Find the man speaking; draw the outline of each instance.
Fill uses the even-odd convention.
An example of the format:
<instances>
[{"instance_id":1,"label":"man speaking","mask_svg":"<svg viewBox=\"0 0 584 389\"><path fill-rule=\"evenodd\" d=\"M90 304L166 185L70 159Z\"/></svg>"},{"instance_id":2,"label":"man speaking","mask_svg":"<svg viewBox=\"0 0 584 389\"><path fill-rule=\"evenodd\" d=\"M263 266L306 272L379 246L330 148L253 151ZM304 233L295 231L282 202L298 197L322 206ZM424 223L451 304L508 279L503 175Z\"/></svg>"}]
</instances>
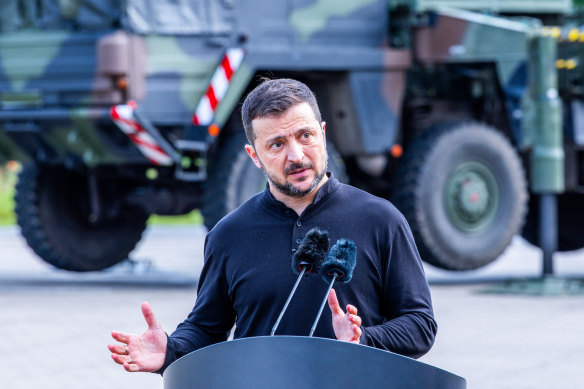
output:
<instances>
[{"instance_id":1,"label":"man speaking","mask_svg":"<svg viewBox=\"0 0 584 389\"><path fill-rule=\"evenodd\" d=\"M352 240L357 248L356 261L350 284L336 284L328 296L330 311L315 329L314 335L367 345L416 358L427 352L432 346L437 328L433 315L430 295L420 258L407 222L390 202L339 182L327 170L325 128L314 95L306 85L290 78L264 81L248 95L242 107L242 119L249 143L245 148L253 162L268 177L266 189L223 218L208 234L205 241L204 266L199 280L197 300L192 311L170 336L163 331L147 302L141 308L149 328L142 334L127 334L114 331L111 336L120 343L108 345L114 360L128 371L162 372L175 360L197 349L226 340L235 324L234 338L268 336L296 279L289 260L312 228L327 231L332 242L342 239ZM327 286L320 277L309 277L301 283L278 327L276 335L308 336Z\"/></svg>"}]
</instances>

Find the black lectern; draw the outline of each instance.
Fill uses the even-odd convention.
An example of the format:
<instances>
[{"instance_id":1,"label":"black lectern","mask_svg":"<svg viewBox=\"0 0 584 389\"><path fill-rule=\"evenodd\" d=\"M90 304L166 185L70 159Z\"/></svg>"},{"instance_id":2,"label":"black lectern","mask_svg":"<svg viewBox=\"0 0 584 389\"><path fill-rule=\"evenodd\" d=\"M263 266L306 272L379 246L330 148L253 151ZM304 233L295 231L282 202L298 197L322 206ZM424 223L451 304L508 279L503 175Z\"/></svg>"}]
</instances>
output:
<instances>
[{"instance_id":1,"label":"black lectern","mask_svg":"<svg viewBox=\"0 0 584 389\"><path fill-rule=\"evenodd\" d=\"M232 389L301 389L351 389L360 388L377 389L406 388L410 389L425 388L466 389L465 379L443 370L403 356L370 347L321 338L281 336L242 339L220 343L198 350L179 359L169 366L164 373L164 389L210 389L215 388Z\"/></svg>"}]
</instances>

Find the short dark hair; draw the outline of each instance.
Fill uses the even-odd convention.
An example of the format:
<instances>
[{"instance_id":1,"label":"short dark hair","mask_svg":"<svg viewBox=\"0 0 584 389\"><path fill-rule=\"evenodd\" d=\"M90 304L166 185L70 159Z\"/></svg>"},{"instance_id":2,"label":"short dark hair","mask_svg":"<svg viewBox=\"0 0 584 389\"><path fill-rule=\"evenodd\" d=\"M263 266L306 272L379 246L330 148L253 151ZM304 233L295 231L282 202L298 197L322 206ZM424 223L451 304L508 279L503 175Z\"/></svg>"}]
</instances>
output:
<instances>
[{"instance_id":1,"label":"short dark hair","mask_svg":"<svg viewBox=\"0 0 584 389\"><path fill-rule=\"evenodd\" d=\"M286 78L280 79L266 79L248 94L242 106L242 120L246 136L251 145L254 146L254 142L256 137L252 125L253 119L269 116L277 116L281 115L294 105L305 102L311 107L316 119L319 123L322 121L321 116L314 93L303 83L299 81Z\"/></svg>"}]
</instances>

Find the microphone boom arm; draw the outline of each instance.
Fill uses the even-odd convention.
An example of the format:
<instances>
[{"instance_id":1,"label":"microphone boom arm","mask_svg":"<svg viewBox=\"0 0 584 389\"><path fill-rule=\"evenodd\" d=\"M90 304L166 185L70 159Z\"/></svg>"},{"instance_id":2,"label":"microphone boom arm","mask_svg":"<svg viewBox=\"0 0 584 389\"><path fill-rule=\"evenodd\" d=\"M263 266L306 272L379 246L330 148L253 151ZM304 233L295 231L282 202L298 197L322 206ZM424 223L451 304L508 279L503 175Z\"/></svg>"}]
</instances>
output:
<instances>
[{"instance_id":1,"label":"microphone boom arm","mask_svg":"<svg viewBox=\"0 0 584 389\"><path fill-rule=\"evenodd\" d=\"M316 318L310 331L309 337L312 337L320 318L322 313L329 294L338 275L336 272L335 272L330 283L326 294L324 299L321 304L319 311Z\"/></svg>"},{"instance_id":2,"label":"microphone boom arm","mask_svg":"<svg viewBox=\"0 0 584 389\"><path fill-rule=\"evenodd\" d=\"M307 266L303 266L301 272L298 277L296 282L279 316L272 329L270 336L274 336L274 335L285 312L302 278L302 277L305 273Z\"/></svg>"}]
</instances>

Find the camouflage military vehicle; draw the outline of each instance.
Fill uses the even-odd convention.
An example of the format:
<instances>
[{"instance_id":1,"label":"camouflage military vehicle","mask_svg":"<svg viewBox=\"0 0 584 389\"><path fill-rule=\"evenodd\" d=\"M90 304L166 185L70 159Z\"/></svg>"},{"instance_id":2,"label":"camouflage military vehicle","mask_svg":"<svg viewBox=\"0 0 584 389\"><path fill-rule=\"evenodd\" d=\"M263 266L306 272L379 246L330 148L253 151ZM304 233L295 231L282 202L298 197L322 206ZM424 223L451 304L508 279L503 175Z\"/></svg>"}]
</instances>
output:
<instances>
[{"instance_id":1,"label":"camouflage military vehicle","mask_svg":"<svg viewBox=\"0 0 584 389\"><path fill-rule=\"evenodd\" d=\"M0 161L15 159L24 162L15 197L17 220L28 243L43 260L63 270L86 271L106 268L124 260L140 239L150 214L179 215L200 207L208 227L264 186L265 180L243 151L244 139L238 105L261 76L291 77L304 81L316 92L326 125L331 168L339 179L394 201L410 221L423 259L441 268L462 270L478 268L496 259L535 211L527 212L528 183L533 172L523 166L532 150L526 116L528 42L541 23L563 26L574 8L569 0L445 1L419 0L281 0L147 1L141 0L4 0L0 6ZM584 247L584 234L575 234L582 221L584 119L580 66L567 60L580 58L582 33L576 30L576 39L568 38L559 55L566 55L560 74L565 146L552 156L556 165L566 156L565 194L560 198L560 249ZM525 234L533 239L533 222L528 222Z\"/></svg>"}]
</instances>

